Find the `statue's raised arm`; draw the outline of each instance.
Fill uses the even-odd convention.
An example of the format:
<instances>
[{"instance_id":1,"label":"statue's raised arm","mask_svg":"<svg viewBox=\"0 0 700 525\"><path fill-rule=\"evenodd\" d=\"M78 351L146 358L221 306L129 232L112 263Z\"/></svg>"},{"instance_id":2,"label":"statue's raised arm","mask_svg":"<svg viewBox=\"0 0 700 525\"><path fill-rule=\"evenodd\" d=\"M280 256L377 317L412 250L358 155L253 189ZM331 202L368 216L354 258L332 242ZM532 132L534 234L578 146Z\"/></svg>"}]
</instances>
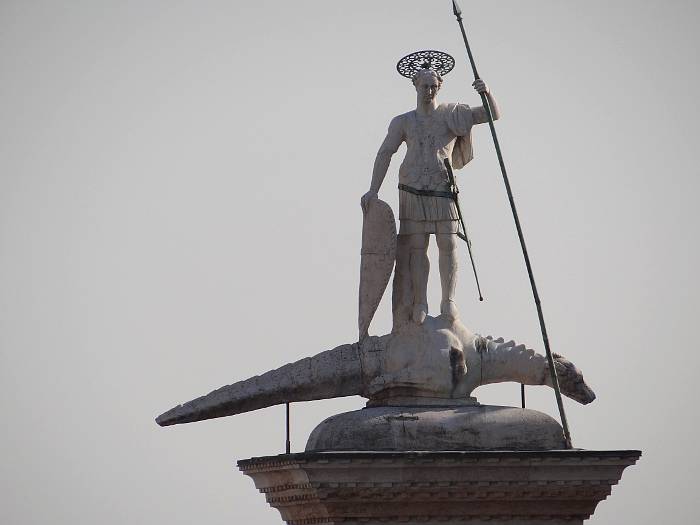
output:
<instances>
[{"instance_id":1,"label":"statue's raised arm","mask_svg":"<svg viewBox=\"0 0 700 525\"><path fill-rule=\"evenodd\" d=\"M495 98L487 85L483 79L478 79L473 82L473 86L477 93L486 95L492 114L493 120L497 120L500 119L501 115L500 109ZM480 106L472 109L474 124L488 123L488 117L486 109L482 106Z\"/></svg>"}]
</instances>

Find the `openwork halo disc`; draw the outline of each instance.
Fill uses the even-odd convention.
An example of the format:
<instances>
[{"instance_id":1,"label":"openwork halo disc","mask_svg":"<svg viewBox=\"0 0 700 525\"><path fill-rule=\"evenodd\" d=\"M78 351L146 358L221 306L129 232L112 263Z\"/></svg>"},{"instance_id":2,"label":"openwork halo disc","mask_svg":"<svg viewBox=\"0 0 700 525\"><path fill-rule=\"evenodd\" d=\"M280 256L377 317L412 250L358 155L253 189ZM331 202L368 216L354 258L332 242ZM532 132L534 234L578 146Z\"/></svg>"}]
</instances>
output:
<instances>
[{"instance_id":1,"label":"openwork halo disc","mask_svg":"<svg viewBox=\"0 0 700 525\"><path fill-rule=\"evenodd\" d=\"M412 79L415 73L422 69L430 69L436 72L441 76L448 74L453 68L455 64L454 58L450 55L441 51L431 50L425 50L412 53L402 58L397 64L396 69L403 76L407 78Z\"/></svg>"}]
</instances>

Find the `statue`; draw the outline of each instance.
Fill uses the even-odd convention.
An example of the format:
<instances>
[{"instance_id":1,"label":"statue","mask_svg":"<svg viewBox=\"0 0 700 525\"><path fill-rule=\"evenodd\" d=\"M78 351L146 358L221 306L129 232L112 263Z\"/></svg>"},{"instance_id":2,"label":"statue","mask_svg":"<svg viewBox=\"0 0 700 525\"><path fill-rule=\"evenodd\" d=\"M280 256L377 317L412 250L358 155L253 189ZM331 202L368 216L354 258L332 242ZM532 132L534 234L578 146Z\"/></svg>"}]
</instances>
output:
<instances>
[{"instance_id":1,"label":"statue","mask_svg":"<svg viewBox=\"0 0 700 525\"><path fill-rule=\"evenodd\" d=\"M345 344L254 377L225 386L169 410L159 416L156 420L161 427L234 415L280 404L358 395L369 398L368 406L378 406L391 399L389 406L415 406L415 397L406 395L407 403L397 396L387 396L387 378L399 368L393 362L390 346L395 336L390 334L380 337L370 337L362 344ZM458 351L452 334L446 332L443 325L438 325L429 332L434 338L443 337L444 341L436 341L435 346L441 346L445 351L435 351L425 356L425 361L414 363L430 373L422 375L420 370L414 371L426 390L431 389L432 396L421 396L423 403L444 406L453 403L457 406L475 404L469 396L478 386L511 381L529 385L541 385L552 386L547 361L542 355L512 341L475 336L465 331L463 351ZM585 381L580 370L566 358L556 355L555 364L564 395L582 404L589 404L597 397ZM463 436L455 436L455 443L465 442ZM429 316L426 323L430 325L436 321Z\"/></svg>"},{"instance_id":2,"label":"statue","mask_svg":"<svg viewBox=\"0 0 700 525\"><path fill-rule=\"evenodd\" d=\"M484 106L473 108L463 104L438 104L436 98L443 81L441 73L429 67L423 67L413 74L412 81L417 93L417 105L415 110L398 116L393 119L375 160L370 189L361 199L362 210L366 213L370 202L377 197L392 156L404 141L408 147L399 171L399 217L400 223L399 236L405 236L408 247L408 263L412 293L411 309L413 321L422 325L428 312L427 289L429 262L427 255L429 236L434 233L439 251L439 268L442 291L440 313L450 319L457 319L459 314L454 300L457 274L457 252L459 217L444 160L451 159L453 167L460 169L472 159L471 134L473 125L487 123L488 119ZM478 80L473 83L476 92L486 94L495 120L501 116L494 98L483 80Z\"/></svg>"},{"instance_id":3,"label":"statue","mask_svg":"<svg viewBox=\"0 0 700 525\"><path fill-rule=\"evenodd\" d=\"M357 340L253 377L238 381L168 410L155 420L160 426L167 426L233 415L287 403L287 454L247 459L238 464L287 523L475 523L516 521L525 524L548 522L582 524L620 478L623 469L637 460L640 451L573 451L561 395L586 405L597 397L573 362L550 350L542 310L493 121L500 117L499 109L485 82L479 78L458 7L453 0L453 11L459 23L475 79L473 85L483 102L475 109L463 104L437 104L436 97L445 75L455 66L453 57L438 51L420 51L403 58L397 66L399 73L413 81L417 95L417 108L393 119L375 160L370 189L361 199L363 219ZM474 124L489 124L525 260L542 331L545 356L512 341L475 334L461 322L455 302L458 239L465 239L471 257L471 248L457 198L458 193L452 169L462 169L472 158L471 132ZM332 416L319 424L309 436L304 453L292 454L289 436L289 403L354 395L368 398L365 408ZM502 382L549 386L555 393L562 423L541 412L525 408L524 385L521 391L522 408L482 405L471 395L478 386ZM399 232L391 207L377 197L392 156L404 141L408 150L399 171ZM427 284L429 269L427 250L431 233L437 239L442 296L439 316L428 315ZM369 336L368 327L394 272L392 305L394 326L389 334Z\"/></svg>"},{"instance_id":4,"label":"statue","mask_svg":"<svg viewBox=\"0 0 700 525\"><path fill-rule=\"evenodd\" d=\"M454 58L439 51L422 51L404 57L396 67L402 75L411 78L417 93L417 109L394 118L376 158L370 189L360 200L364 214L359 299L359 339L356 343L345 344L253 378L233 383L163 413L156 421L164 426L232 415L277 404L355 395L368 398L366 412L351 425L356 448L376 446L361 436L383 435L385 417L397 410L416 411L416 425L428 425L416 436L423 436L437 424L441 435L457 419L474 416L468 426L441 439L441 448L450 449L482 448L482 417L500 427L506 420L489 418L495 407L482 406L470 395L480 385L508 381L559 388L558 375L562 394L586 405L596 398L577 367L560 355L544 356L519 344L474 333L461 323L455 303L458 237L467 241L451 168L461 169L472 159L471 128L501 115L486 83L478 78L473 84L484 104L475 108L462 104L438 104L436 98L444 75L454 67ZM407 142L407 153L399 171L399 232L390 206L377 197L391 159L402 142ZM434 233L439 249L439 266L442 289L441 314L436 317L428 315L426 291L429 266L427 250L430 235ZM391 333L380 336L369 336L368 327L394 270L393 304L394 326ZM336 428L321 425L307 446L309 450L335 448ZM525 447L566 448L561 428L551 419L554 441L540 442L536 436ZM406 435L392 443L396 450L418 450L427 444ZM513 413L518 419L537 426L543 424L537 412ZM437 407L438 413L421 415L422 407ZM506 447L506 441L490 441L487 446ZM510 434L496 433L500 439ZM341 417L341 426L348 422Z\"/></svg>"}]
</instances>

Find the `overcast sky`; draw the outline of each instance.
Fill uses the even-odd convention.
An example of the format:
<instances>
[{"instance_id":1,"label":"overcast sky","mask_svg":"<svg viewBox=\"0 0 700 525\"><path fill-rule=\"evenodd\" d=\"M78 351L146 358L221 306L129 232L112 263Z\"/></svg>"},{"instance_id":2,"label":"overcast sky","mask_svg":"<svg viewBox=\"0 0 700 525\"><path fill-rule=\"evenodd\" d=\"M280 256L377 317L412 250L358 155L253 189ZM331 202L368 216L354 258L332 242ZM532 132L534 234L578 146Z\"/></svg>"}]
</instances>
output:
<instances>
[{"instance_id":1,"label":"overcast sky","mask_svg":"<svg viewBox=\"0 0 700 525\"><path fill-rule=\"evenodd\" d=\"M0 403L1 414L0 522L10 525L232 524L278 525L282 520L234 465L236 460L284 451L283 407L163 430L152 419L170 407L218 387L355 340L362 194L368 189L374 157L391 118L415 107L413 86L395 72L395 61L413 51L433 47L454 54L458 65L445 79L440 100L478 104L450 1L50 1L0 2ZM542 299L553 349L578 364L599 398L586 408L565 399L575 446L590 449L642 449L643 454L591 520L597 525L690 523L696 520L698 401L698 236L698 4L692 1L512 0L461 3L480 72L498 99L503 113L498 129ZM464 250L458 300L464 323L476 332L512 338L542 352L537 320L518 242L487 127L475 130L475 160L458 174L486 301L478 303ZM293 405L292 450L301 451L312 428L331 414L363 407L361 397ZM476 390L481 403L518 405L519 386L505 383ZM528 387L528 406L558 417L551 389ZM369 331L379 335L391 329L390 298L386 296ZM396 177L401 148L379 195L397 208ZM439 281L431 274L429 298L434 312L439 306Z\"/></svg>"}]
</instances>

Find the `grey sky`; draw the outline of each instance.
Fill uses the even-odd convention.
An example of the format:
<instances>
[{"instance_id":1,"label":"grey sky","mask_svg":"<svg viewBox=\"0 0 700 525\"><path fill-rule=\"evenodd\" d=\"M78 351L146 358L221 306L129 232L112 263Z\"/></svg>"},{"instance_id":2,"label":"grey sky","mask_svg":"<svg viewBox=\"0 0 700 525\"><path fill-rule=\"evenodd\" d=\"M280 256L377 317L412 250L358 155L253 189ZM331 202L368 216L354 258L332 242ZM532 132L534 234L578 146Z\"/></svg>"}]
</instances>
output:
<instances>
[{"instance_id":1,"label":"grey sky","mask_svg":"<svg viewBox=\"0 0 700 525\"><path fill-rule=\"evenodd\" d=\"M458 67L446 78L439 99L477 104L450 1L275 2L271 1L11 2L0 3L0 410L3 414L0 522L14 525L282 523L248 479L235 469L235 460L284 450L283 408L166 429L157 428L152 418L180 401L355 339L361 214L358 201L368 187L375 154L391 117L415 106L414 88L393 69L400 56L429 47L454 54ZM693 342L699 307L697 194L698 5L695 1L513 1L461 3L480 70L504 111L498 128L540 290L553 348L577 363L600 398L585 408L566 400L575 446L592 449L641 448L645 454L596 512L592 524L692 523L700 463L696 449L699 356ZM465 252L457 300L465 323L475 331L514 339L542 351L537 321L516 236L487 127L475 131L475 161L458 174L486 301L478 304ZM301 450L312 427L330 414L363 406L360 397L293 406L293 449ZM475 392L482 403L518 404L518 385L495 385ZM549 389L528 388L528 406L556 416L554 397ZM404 149L393 162L380 196L396 206L396 170ZM390 330L389 302L385 297L370 332ZM439 305L439 283L431 274L430 307Z\"/></svg>"}]
</instances>

